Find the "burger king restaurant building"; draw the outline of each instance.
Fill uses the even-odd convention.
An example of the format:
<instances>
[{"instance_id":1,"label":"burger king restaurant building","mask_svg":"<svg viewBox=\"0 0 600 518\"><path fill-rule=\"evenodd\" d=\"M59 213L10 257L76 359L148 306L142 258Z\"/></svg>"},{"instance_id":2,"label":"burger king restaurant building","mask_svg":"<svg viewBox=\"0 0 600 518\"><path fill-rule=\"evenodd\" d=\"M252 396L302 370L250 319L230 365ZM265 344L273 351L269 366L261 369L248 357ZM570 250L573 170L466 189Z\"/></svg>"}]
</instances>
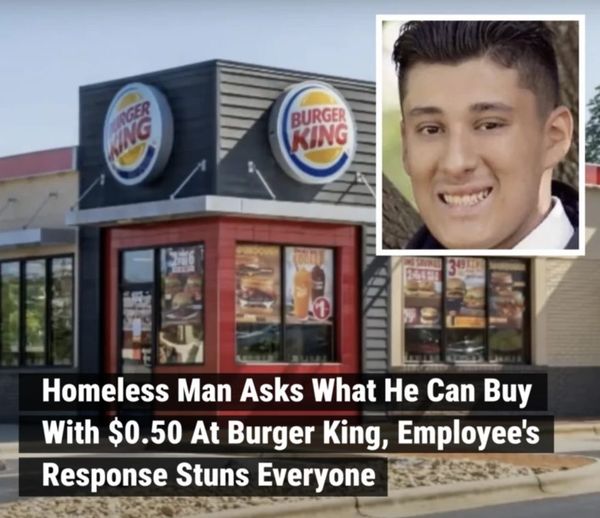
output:
<instances>
[{"instance_id":1,"label":"burger king restaurant building","mask_svg":"<svg viewBox=\"0 0 600 518\"><path fill-rule=\"evenodd\" d=\"M0 412L0 420L16 417L16 373L34 368L78 372L203 373L321 373L445 371L548 371L551 410L562 415L600 415L600 408L582 394L600 384L600 347L594 338L600 330L590 308L600 306L600 253L594 237L600 221L595 187L588 187L588 255L581 259L410 258L389 260L375 255L375 89L372 83L224 61L213 61L80 88L79 147L72 151L71 177L79 176L77 189L61 188L63 228L78 236L60 249L43 246L37 251L8 244L0 258L0 313L4 309L0 342L0 387L9 403ZM17 290L23 314L28 312L28 263L42 249L45 260L46 303L44 361L35 366L28 360L29 340L24 316L7 336L9 285ZM66 255L73 261L72 325L63 335L71 338L65 360L54 360L53 309L65 304L53 303L52 262ZM27 173L41 182L51 182L50 168L41 164ZM7 261L19 263L18 289L9 280ZM20 223L10 220L5 224L14 229ZM0 222L4 194L0 194ZM580 296L593 304L580 304Z\"/></svg>"}]
</instances>

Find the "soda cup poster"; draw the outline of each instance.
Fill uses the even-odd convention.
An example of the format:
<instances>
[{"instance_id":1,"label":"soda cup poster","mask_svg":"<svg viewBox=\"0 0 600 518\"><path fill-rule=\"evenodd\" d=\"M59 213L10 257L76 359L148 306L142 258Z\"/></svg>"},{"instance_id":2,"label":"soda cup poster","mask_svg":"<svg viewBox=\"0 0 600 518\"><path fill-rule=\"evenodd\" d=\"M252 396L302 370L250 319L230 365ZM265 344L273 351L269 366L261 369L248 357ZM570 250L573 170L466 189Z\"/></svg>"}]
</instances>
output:
<instances>
[{"instance_id":1,"label":"soda cup poster","mask_svg":"<svg viewBox=\"0 0 600 518\"><path fill-rule=\"evenodd\" d=\"M334 257L333 250L321 248L297 247L287 247L285 253L286 275L285 279L286 293L286 323L324 323L331 324L333 320L334 305L333 290L333 265Z\"/></svg>"}]
</instances>

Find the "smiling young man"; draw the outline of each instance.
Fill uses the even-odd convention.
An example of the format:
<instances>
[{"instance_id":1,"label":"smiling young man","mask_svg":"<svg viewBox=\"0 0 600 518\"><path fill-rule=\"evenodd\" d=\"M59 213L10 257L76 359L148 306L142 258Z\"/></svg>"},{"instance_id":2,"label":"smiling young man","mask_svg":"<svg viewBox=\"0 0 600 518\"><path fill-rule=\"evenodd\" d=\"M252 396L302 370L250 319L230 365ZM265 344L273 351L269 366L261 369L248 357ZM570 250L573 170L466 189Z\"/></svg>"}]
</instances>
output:
<instances>
[{"instance_id":1,"label":"smiling young man","mask_svg":"<svg viewBox=\"0 0 600 518\"><path fill-rule=\"evenodd\" d=\"M417 206L425 224L409 242L406 249L578 249L578 195L574 189L552 180L553 169L565 156L570 148L573 129L573 119L569 109L559 103L559 78L551 31L542 21L415 21L404 24L395 44L393 58L397 66L402 115L403 160L411 181Z\"/></svg>"}]
</instances>

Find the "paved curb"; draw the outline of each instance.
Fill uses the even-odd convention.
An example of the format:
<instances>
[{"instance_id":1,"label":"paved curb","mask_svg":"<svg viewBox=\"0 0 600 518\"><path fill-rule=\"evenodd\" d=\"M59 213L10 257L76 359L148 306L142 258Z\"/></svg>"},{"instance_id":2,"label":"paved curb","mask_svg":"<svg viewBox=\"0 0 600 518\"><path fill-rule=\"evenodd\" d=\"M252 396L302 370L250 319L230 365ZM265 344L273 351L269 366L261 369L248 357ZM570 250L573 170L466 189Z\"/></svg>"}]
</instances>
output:
<instances>
[{"instance_id":1,"label":"paved curb","mask_svg":"<svg viewBox=\"0 0 600 518\"><path fill-rule=\"evenodd\" d=\"M600 490L600 461L596 460L591 464L570 470L553 472L540 475L531 475L491 480L468 482L395 490L386 497L339 497L297 502L284 502L266 506L247 507L239 509L232 509L210 513L211 518L241 518L302 517L311 516L329 518L338 518L342 516L368 516L373 518L391 516L398 518L445 510L446 511L532 499L539 499L551 495L580 493ZM199 518L205 514L190 514L184 518Z\"/></svg>"},{"instance_id":2,"label":"paved curb","mask_svg":"<svg viewBox=\"0 0 600 518\"><path fill-rule=\"evenodd\" d=\"M555 423L555 435L564 434L589 434L596 435L600 436L600 421L590 421L588 422L584 422L576 423L578 422Z\"/></svg>"}]
</instances>

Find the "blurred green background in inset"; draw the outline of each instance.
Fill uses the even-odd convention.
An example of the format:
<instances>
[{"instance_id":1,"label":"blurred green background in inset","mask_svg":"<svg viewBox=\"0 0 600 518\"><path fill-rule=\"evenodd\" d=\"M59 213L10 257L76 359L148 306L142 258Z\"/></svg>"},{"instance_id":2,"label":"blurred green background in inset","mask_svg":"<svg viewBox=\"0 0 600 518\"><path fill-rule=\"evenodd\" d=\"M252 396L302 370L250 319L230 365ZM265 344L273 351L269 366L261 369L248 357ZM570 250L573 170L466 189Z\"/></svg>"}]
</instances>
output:
<instances>
[{"instance_id":1,"label":"blurred green background in inset","mask_svg":"<svg viewBox=\"0 0 600 518\"><path fill-rule=\"evenodd\" d=\"M408 200L415 206L410 181L404 170L402 159L402 147L400 126L401 120L396 73L392 57L393 46L403 22L396 22L384 21L382 27L381 85L382 91L382 159L383 171L403 195Z\"/></svg>"}]
</instances>

